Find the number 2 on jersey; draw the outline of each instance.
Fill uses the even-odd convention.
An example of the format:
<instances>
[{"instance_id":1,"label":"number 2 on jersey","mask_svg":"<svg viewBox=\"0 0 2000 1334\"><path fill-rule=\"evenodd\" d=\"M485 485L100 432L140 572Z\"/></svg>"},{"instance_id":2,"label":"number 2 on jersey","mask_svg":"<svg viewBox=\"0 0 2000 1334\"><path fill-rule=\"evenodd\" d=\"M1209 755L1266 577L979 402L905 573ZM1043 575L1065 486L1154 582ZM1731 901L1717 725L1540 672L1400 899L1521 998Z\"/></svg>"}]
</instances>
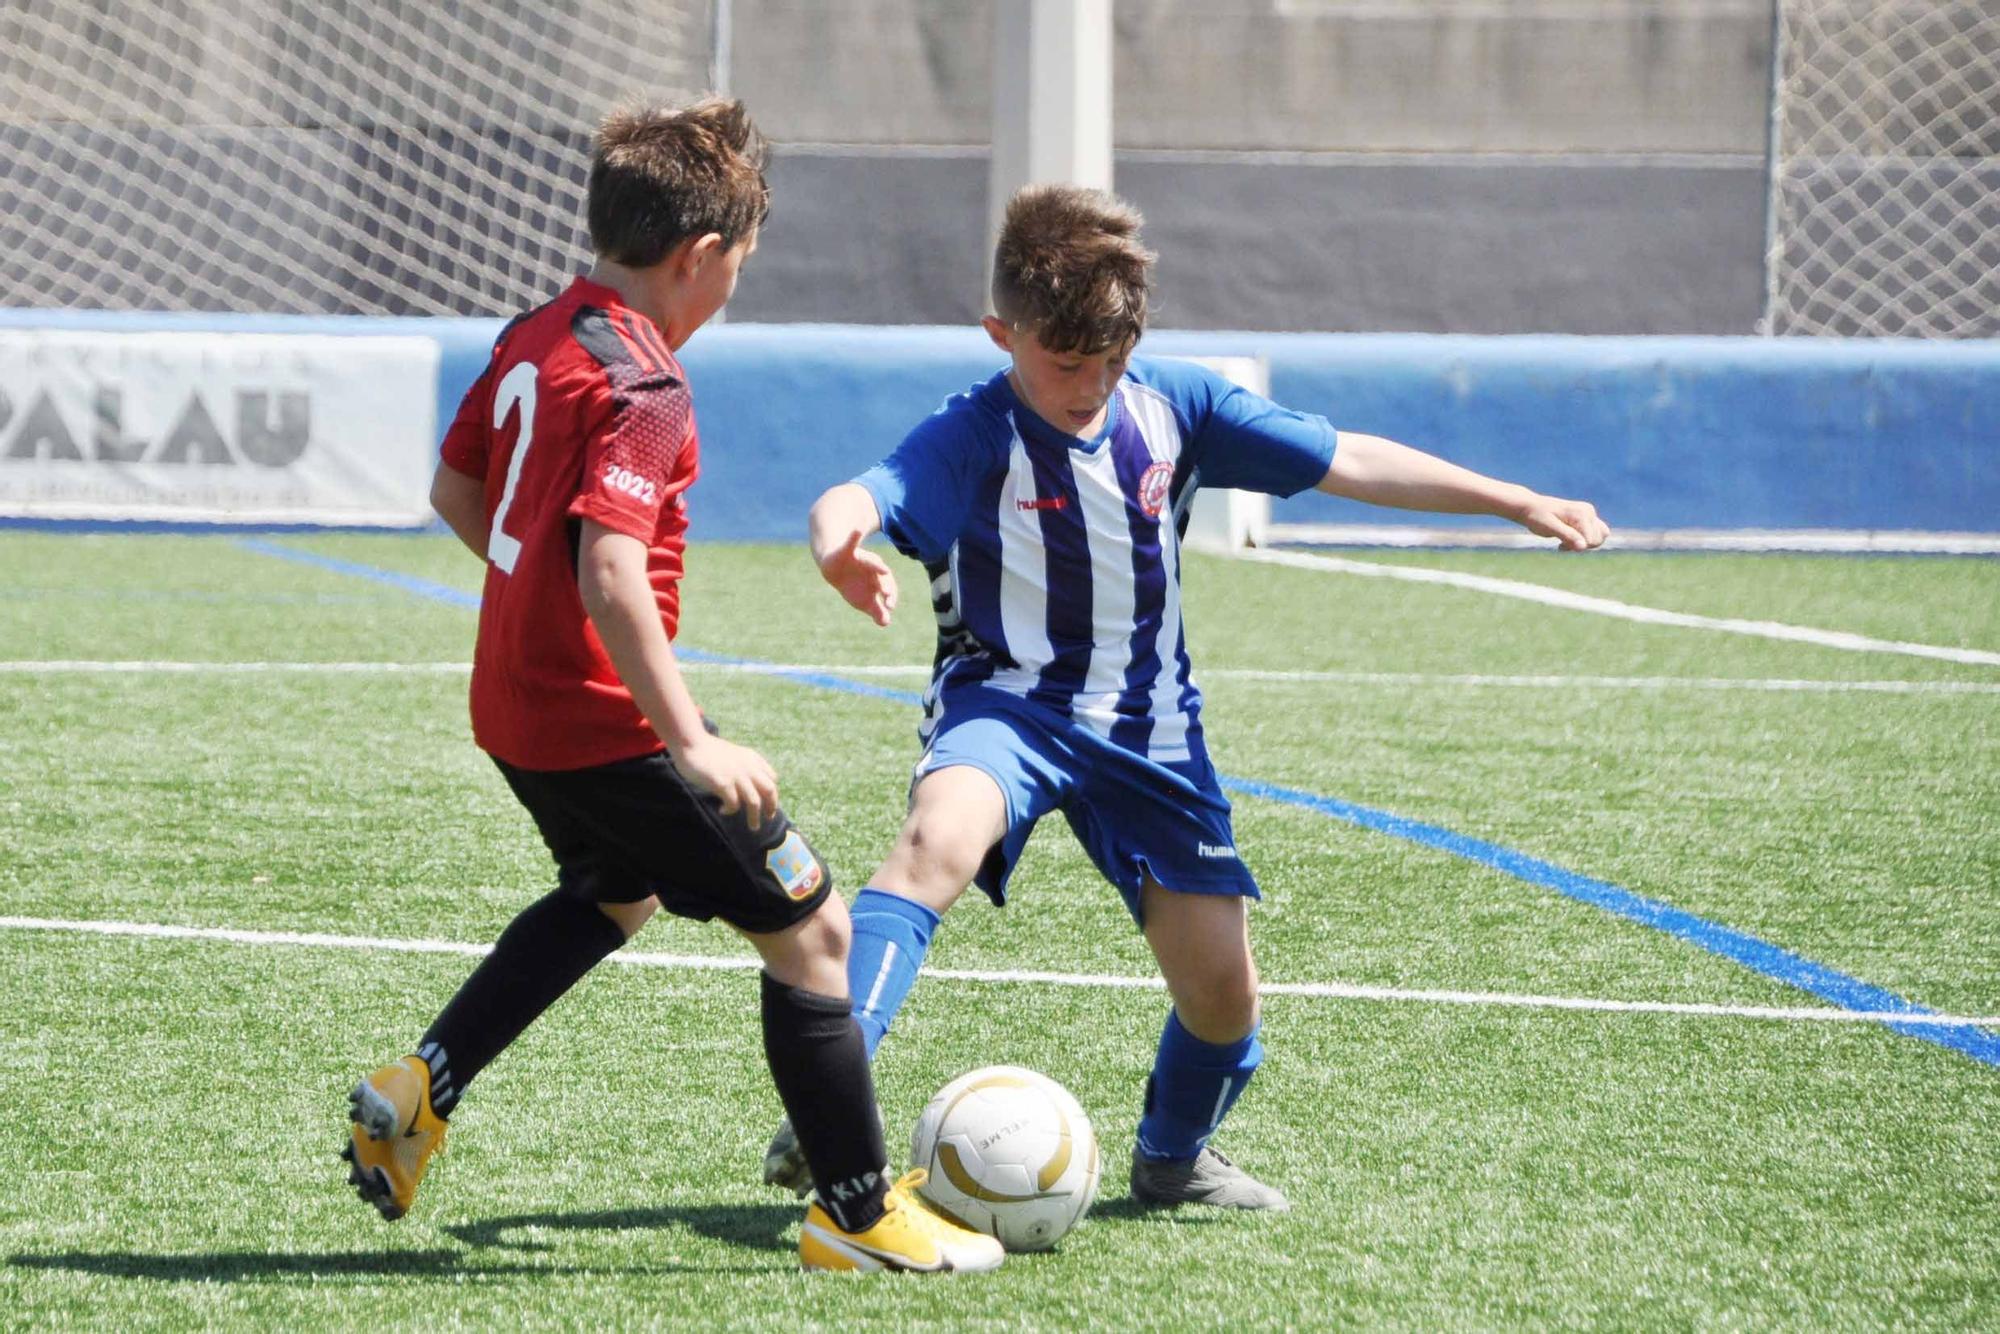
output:
<instances>
[{"instance_id":1,"label":"number 2 on jersey","mask_svg":"<svg viewBox=\"0 0 2000 1334\"><path fill-rule=\"evenodd\" d=\"M519 428L509 463L504 489L491 521L487 555L490 562L504 573L512 574L521 549L521 541L504 531L504 522L515 496L524 461L531 446L536 405L538 368L532 363L524 362L515 365L502 379L496 391L491 418L496 423L504 422L509 411L519 405Z\"/></svg>"}]
</instances>

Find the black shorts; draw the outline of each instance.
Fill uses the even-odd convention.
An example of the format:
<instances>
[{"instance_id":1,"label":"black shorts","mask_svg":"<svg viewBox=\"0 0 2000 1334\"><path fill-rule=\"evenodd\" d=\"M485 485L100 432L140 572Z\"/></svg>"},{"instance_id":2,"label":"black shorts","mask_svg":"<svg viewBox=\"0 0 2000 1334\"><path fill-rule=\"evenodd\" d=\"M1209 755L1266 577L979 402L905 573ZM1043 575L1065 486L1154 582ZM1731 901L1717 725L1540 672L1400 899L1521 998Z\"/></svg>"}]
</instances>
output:
<instances>
[{"instance_id":1,"label":"black shorts","mask_svg":"<svg viewBox=\"0 0 2000 1334\"><path fill-rule=\"evenodd\" d=\"M741 813L724 816L716 798L691 786L663 752L575 771L524 770L494 759L510 787L532 816L557 863L559 889L594 902L629 903L657 895L663 907L679 916L702 921L718 918L742 930L758 934L780 931L812 915L832 889L830 870L781 810L754 830Z\"/></svg>"}]
</instances>

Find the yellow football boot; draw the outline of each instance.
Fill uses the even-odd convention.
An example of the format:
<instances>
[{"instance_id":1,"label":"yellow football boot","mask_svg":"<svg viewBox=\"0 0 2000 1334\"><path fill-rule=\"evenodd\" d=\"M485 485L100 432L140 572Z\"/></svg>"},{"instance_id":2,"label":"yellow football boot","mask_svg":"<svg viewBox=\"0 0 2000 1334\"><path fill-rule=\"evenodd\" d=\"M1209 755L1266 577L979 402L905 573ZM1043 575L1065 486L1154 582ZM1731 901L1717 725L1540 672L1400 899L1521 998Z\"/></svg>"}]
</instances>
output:
<instances>
[{"instance_id":1,"label":"yellow football boot","mask_svg":"<svg viewBox=\"0 0 2000 1334\"><path fill-rule=\"evenodd\" d=\"M409 1209L432 1155L443 1146L448 1123L433 1112L430 1097L431 1071L425 1060L413 1055L377 1070L359 1083L350 1094L352 1130L342 1157L352 1164L348 1180L363 1200L374 1205L386 1221L400 1219Z\"/></svg>"},{"instance_id":2,"label":"yellow football boot","mask_svg":"<svg viewBox=\"0 0 2000 1334\"><path fill-rule=\"evenodd\" d=\"M998 1268L1004 1257L1003 1247L993 1238L964 1228L925 1208L912 1194L928 1177L924 1169L911 1169L887 1191L884 1214L870 1227L852 1234L842 1229L816 1198L809 1207L800 1236L800 1258L804 1269L855 1272L888 1270L918 1272L977 1272Z\"/></svg>"}]
</instances>

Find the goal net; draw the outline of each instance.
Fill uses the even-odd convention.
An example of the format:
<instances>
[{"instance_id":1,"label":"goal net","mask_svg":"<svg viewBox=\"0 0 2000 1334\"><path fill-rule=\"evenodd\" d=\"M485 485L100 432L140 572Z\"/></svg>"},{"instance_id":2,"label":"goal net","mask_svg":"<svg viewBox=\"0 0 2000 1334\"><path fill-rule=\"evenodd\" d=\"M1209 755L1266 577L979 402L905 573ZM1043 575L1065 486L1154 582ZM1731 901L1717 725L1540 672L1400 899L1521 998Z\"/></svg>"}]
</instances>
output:
<instances>
[{"instance_id":1,"label":"goal net","mask_svg":"<svg viewBox=\"0 0 2000 1334\"><path fill-rule=\"evenodd\" d=\"M434 4L426 0L40 0L0 7L0 305L14 306L315 313L493 315L534 303L571 276L588 257L583 201L591 131L601 114L626 97L689 98L709 84L710 0Z\"/></svg>"},{"instance_id":2,"label":"goal net","mask_svg":"<svg viewBox=\"0 0 2000 1334\"><path fill-rule=\"evenodd\" d=\"M1775 35L1765 333L1967 338L2000 336L2000 3L1995 0L1779 0Z\"/></svg>"}]
</instances>

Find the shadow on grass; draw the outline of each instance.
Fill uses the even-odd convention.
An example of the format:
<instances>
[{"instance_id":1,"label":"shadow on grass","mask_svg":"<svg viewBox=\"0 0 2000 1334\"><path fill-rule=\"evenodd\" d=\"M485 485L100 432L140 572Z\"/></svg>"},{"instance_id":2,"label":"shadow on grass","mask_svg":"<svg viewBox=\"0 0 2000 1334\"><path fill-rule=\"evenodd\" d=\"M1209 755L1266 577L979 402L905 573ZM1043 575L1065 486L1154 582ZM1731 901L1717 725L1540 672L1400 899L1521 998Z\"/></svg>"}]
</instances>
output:
<instances>
[{"instance_id":1,"label":"shadow on grass","mask_svg":"<svg viewBox=\"0 0 2000 1334\"><path fill-rule=\"evenodd\" d=\"M228 1251L176 1253L98 1252L19 1253L8 1257L8 1264L21 1269L63 1270L117 1278L179 1282L239 1283L305 1281L319 1282L344 1277L393 1277L452 1280L569 1274L765 1273L770 1263L646 1263L643 1248L636 1264L534 1263L481 1258L475 1250L440 1249L327 1252ZM764 1251L790 1251L785 1233L801 1216L794 1206L665 1207L580 1213L522 1214L448 1226L442 1229L469 1247L540 1253L554 1248L544 1241L507 1235L518 1231L609 1232L686 1229L735 1246Z\"/></svg>"},{"instance_id":2,"label":"shadow on grass","mask_svg":"<svg viewBox=\"0 0 2000 1334\"><path fill-rule=\"evenodd\" d=\"M237 1283L323 1283L345 1277L370 1280L388 1277L452 1281L582 1274L644 1275L686 1273L770 1273L770 1265L683 1264L579 1265L483 1262L455 1249L416 1251L274 1252L223 1251L182 1253L82 1252L12 1255L8 1264L21 1269L60 1270L112 1278L174 1282Z\"/></svg>"},{"instance_id":3,"label":"shadow on grass","mask_svg":"<svg viewBox=\"0 0 2000 1334\"><path fill-rule=\"evenodd\" d=\"M578 1213L549 1212L506 1216L446 1226L443 1230L468 1245L524 1251L550 1250L548 1243L507 1234L525 1231L625 1231L684 1228L719 1241L755 1250L790 1251L794 1245L785 1234L803 1218L803 1205L746 1205L663 1206Z\"/></svg>"},{"instance_id":4,"label":"shadow on grass","mask_svg":"<svg viewBox=\"0 0 2000 1334\"><path fill-rule=\"evenodd\" d=\"M1085 1218L1126 1220L1171 1218L1178 1224L1214 1224L1245 1216L1241 1212L1201 1207L1163 1207L1142 1202L1129 1196L1109 1199L1100 1199L1093 1204Z\"/></svg>"},{"instance_id":5,"label":"shadow on grass","mask_svg":"<svg viewBox=\"0 0 2000 1334\"><path fill-rule=\"evenodd\" d=\"M269 1253L238 1251L173 1253L103 1252L68 1252L45 1254L14 1254L8 1262L17 1268L72 1271L116 1278L193 1282L267 1282L294 1279L320 1280L341 1276L462 1277L528 1272L533 1266L513 1265L497 1267L465 1264L465 1253L454 1250Z\"/></svg>"}]
</instances>

